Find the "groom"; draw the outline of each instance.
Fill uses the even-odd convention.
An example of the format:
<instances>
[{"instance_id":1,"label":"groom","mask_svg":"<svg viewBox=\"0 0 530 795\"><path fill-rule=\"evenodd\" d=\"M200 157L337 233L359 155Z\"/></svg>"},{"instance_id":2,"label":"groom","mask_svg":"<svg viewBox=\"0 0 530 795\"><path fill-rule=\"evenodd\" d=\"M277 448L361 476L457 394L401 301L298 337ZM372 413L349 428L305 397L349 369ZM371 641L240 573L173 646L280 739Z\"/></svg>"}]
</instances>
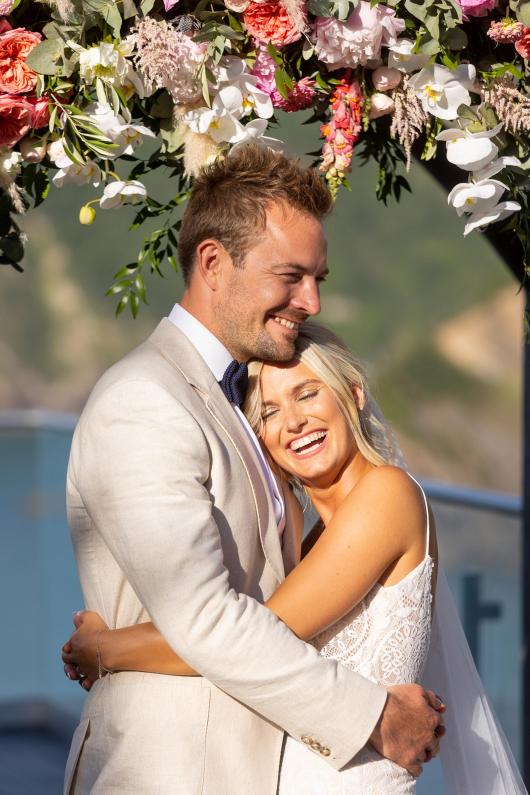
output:
<instances>
[{"instance_id":1,"label":"groom","mask_svg":"<svg viewBox=\"0 0 530 795\"><path fill-rule=\"evenodd\" d=\"M284 731L301 741L335 768L344 767L369 740L381 753L418 774L422 763L437 752L441 720L435 695L413 685L384 689L331 660L323 659L262 605L297 561L289 504L278 489L257 442L238 406L242 373L235 363L254 357L280 361L291 359L300 323L320 310L319 285L326 275L326 244L321 222L332 206L329 194L316 172L269 150L251 145L240 149L196 181L182 224L178 252L186 287L182 300L144 343L109 370L97 384L81 416L73 441L68 474L68 515L87 609L98 611L111 628L152 620L171 646L203 677L178 677L126 672L100 678L92 687L72 743L65 780L66 794L275 795Z\"/></svg>"}]
</instances>

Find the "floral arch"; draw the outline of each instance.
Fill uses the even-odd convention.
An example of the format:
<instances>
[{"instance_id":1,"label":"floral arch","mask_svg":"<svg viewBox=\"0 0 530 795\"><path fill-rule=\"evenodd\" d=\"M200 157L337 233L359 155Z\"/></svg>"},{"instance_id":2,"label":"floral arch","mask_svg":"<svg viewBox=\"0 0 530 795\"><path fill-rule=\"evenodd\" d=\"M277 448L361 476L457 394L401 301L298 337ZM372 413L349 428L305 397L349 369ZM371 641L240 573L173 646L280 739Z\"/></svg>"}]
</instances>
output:
<instances>
[{"instance_id":1,"label":"floral arch","mask_svg":"<svg viewBox=\"0 0 530 795\"><path fill-rule=\"evenodd\" d=\"M118 298L117 313L128 307L135 316L146 297L145 271L160 271L166 258L177 269L176 208L185 201L194 176L203 165L250 140L281 147L273 135L276 109L292 113L308 109L323 138L318 164L334 195L346 184L354 154L378 163L377 197L385 201L409 188L406 177L413 155L427 166L448 189L448 200L462 220L463 234L485 231L519 279L524 278L530 248L528 186L530 163L530 2L519 0L388 0L384 3L359 0L173 0L0 0L0 262L20 270L25 241L16 216L45 200L49 192L67 184L92 185L97 196L79 209L80 223L92 224L98 212L136 203L135 229L148 219L158 218L157 229L146 237L135 261L119 268L109 292ZM159 168L168 167L179 189L167 204L149 195L141 177ZM156 149L147 160L136 152L143 139L152 138Z\"/></svg>"}]
</instances>

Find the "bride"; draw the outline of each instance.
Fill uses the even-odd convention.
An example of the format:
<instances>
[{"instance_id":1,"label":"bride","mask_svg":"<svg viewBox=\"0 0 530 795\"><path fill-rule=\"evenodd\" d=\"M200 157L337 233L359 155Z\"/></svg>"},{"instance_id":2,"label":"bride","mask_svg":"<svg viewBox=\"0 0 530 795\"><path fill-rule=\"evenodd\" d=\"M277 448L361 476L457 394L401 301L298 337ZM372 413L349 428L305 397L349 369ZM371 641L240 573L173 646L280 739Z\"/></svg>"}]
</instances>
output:
<instances>
[{"instance_id":1,"label":"bride","mask_svg":"<svg viewBox=\"0 0 530 795\"><path fill-rule=\"evenodd\" d=\"M441 745L448 793L452 795L516 795L526 792L508 747L490 709L474 667L442 574L437 588L438 558L434 520L421 486L398 465L391 433L379 416L358 363L332 331L306 321L300 332L293 361L282 364L251 363L245 413L263 444L279 478L310 500L321 519L302 543L302 508L296 503L301 560L266 604L295 634L315 645L323 656L330 657L381 684L391 686L419 681L428 661L429 686L444 694L450 737ZM63 660L85 677L84 687L100 676L115 671L131 670L180 676L198 674L174 653L151 623L111 631L96 613L85 611L77 618L78 629L63 649ZM416 780L408 771L382 757L369 744L339 772L305 746L315 741L303 737L301 743L287 736L281 767L278 795L402 795L416 792ZM295 501L290 488L285 489L288 499ZM434 651L429 654L432 630Z\"/></svg>"}]
</instances>

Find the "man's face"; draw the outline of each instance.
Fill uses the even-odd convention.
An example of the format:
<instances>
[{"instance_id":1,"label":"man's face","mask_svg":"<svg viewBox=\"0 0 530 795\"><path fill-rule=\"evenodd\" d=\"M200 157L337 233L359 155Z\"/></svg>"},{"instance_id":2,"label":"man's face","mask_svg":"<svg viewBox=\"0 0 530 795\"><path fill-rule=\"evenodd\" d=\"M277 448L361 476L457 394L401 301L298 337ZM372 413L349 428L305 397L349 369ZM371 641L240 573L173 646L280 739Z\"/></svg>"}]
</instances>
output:
<instances>
[{"instance_id":1,"label":"man's face","mask_svg":"<svg viewBox=\"0 0 530 795\"><path fill-rule=\"evenodd\" d=\"M304 320L320 311L319 285L327 275L325 235L320 220L282 204L274 204L267 212L267 224L257 243L248 253L241 267L235 267L229 257L216 302L217 334L236 359L240 361L257 358L273 361L286 361L292 358L299 327Z\"/></svg>"}]
</instances>

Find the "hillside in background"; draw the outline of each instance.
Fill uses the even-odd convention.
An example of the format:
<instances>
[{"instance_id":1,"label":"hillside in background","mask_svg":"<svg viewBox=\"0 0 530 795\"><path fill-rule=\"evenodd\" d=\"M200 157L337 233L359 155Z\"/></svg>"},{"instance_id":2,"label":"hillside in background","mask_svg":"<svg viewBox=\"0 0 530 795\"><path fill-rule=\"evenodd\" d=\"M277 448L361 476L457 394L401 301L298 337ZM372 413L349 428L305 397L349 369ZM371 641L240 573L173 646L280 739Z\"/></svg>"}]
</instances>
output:
<instances>
[{"instance_id":1,"label":"hillside in background","mask_svg":"<svg viewBox=\"0 0 530 795\"><path fill-rule=\"evenodd\" d=\"M411 469L422 476L516 492L520 483L520 374L522 347L522 304L512 277L481 235L462 236L463 224L446 205L446 195L418 165L409 179L414 191L386 208L374 198L375 173L372 167L356 167L350 181L352 192L343 192L328 223L330 277L323 290L322 322L333 325L367 366L377 399L396 429ZM98 194L93 189L53 189L47 203L24 219L30 241L23 275L3 268L0 272L0 408L35 407L79 411L92 385L103 369L145 337L181 294L181 280L167 267L165 280L155 276L148 278L149 307L143 307L136 321L125 315L114 319L114 299L103 297L115 270L135 257L143 233L126 231L132 212L100 211L93 227L82 227L77 220L80 204ZM291 151L313 151L318 148L317 131L308 127L294 129L288 119L277 134L288 141ZM149 186L154 197L171 195L171 183L162 175L152 178Z\"/></svg>"}]
</instances>

